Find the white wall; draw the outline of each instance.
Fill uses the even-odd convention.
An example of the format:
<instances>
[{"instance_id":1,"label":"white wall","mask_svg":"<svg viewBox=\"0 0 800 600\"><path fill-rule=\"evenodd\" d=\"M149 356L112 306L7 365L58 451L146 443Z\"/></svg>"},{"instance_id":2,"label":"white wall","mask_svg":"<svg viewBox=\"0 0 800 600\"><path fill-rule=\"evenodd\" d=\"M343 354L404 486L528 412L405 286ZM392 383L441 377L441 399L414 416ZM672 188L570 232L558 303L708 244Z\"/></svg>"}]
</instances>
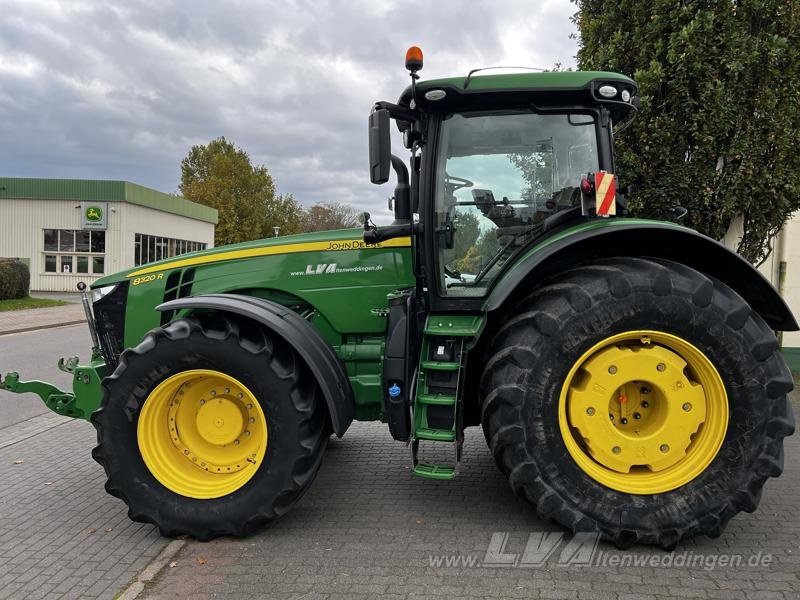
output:
<instances>
[{"instance_id":1,"label":"white wall","mask_svg":"<svg viewBox=\"0 0 800 600\"><path fill-rule=\"evenodd\" d=\"M779 288L786 302L798 320L800 320L800 212L797 212L789 219L773 242L773 251L767 259L758 267L760 272L777 288ZM742 234L742 222L741 217L737 217L732 223L722 242L727 247L735 251ZM800 332L783 332L783 347L792 348L800 348ZM780 277L781 263L785 263L785 276L781 286Z\"/></svg>"},{"instance_id":2,"label":"white wall","mask_svg":"<svg viewBox=\"0 0 800 600\"><path fill-rule=\"evenodd\" d=\"M92 282L100 277L84 274L44 273L44 258L43 229L81 229L79 201L53 200L1 199L0 204L0 257L28 258L30 262L31 278L31 291L75 291L78 281ZM109 274L132 267L134 262L134 233L140 233L203 242L213 248L214 224L123 202L109 202L107 218L105 272Z\"/></svg>"},{"instance_id":3,"label":"white wall","mask_svg":"<svg viewBox=\"0 0 800 600\"><path fill-rule=\"evenodd\" d=\"M800 320L800 212L798 212L786 224L782 230L775 246L774 271L775 275L773 281L777 288L778 282L778 268L781 261L785 262L786 272L781 288L782 295L797 319ZM783 332L783 347L800 348L800 332Z\"/></svg>"}]
</instances>

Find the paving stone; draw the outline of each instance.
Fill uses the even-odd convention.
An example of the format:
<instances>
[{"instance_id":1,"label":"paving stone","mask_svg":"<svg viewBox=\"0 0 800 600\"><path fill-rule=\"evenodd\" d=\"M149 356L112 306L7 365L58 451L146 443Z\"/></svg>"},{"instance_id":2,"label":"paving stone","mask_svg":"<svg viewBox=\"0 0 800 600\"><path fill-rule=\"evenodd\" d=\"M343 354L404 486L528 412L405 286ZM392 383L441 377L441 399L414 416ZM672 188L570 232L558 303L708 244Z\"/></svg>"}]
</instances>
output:
<instances>
[{"instance_id":1,"label":"paving stone","mask_svg":"<svg viewBox=\"0 0 800 600\"><path fill-rule=\"evenodd\" d=\"M39 432L27 421L0 429L0 444L12 438L16 443L0 448L0 520L3 526L0 554L0 575L13 577L9 583L0 580L0 598L52 598L69 597L84 598L111 597L145 565L151 561L169 541L160 537L153 526L129 522L124 504L104 492L105 476L101 467L91 459L91 449L96 443L95 431L90 424L53 415L56 419L33 418L49 427ZM124 550L113 558L109 556L111 548ZM116 585L113 591L107 590L113 581ZM112 527L112 532L103 532L105 527ZM25 461L15 466L14 460ZM54 485L44 486L49 480Z\"/></svg>"},{"instance_id":2,"label":"paving stone","mask_svg":"<svg viewBox=\"0 0 800 600\"><path fill-rule=\"evenodd\" d=\"M735 517L721 538L692 540L672 553L673 560L684 552L694 566L602 566L563 567L557 563L558 552L540 568L488 568L481 565L493 532L506 532L509 536L506 551L521 554L530 532L562 532L558 526L540 521L531 507L516 498L493 463L479 429L467 429L461 474L452 483L415 479L409 474L407 449L391 440L383 424L355 422L343 440L332 440L319 474L309 491L287 515L270 528L246 540L221 539L206 543L190 541L177 556L178 567L164 571L144 589L145 598L171 598L203 594L226 599L256 595L261 598L325 597L355 600L379 597L418 598L559 598L583 600L650 600L674 597L734 600L784 598L800 589L796 557L800 555L800 437L787 438L784 476L767 482L758 511ZM602 542L598 549L608 557L668 557L670 553L644 546L621 551ZM431 565L431 559L473 559L474 565ZM768 565L748 566L746 561L760 553L773 559ZM741 565L719 566L722 555L730 562L739 555Z\"/></svg>"}]
</instances>

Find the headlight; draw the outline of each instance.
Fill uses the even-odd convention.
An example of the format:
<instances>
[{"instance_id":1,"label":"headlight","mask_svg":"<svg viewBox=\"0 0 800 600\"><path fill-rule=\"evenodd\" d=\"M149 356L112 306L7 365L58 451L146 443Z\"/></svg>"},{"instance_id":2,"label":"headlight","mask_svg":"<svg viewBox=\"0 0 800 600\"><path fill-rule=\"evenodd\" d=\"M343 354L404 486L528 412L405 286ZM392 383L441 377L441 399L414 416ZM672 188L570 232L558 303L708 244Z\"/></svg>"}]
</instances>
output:
<instances>
[{"instance_id":1,"label":"headlight","mask_svg":"<svg viewBox=\"0 0 800 600\"><path fill-rule=\"evenodd\" d=\"M624 102L629 102L631 98L631 93L627 90L623 90L621 93L621 97Z\"/></svg>"},{"instance_id":2,"label":"headlight","mask_svg":"<svg viewBox=\"0 0 800 600\"><path fill-rule=\"evenodd\" d=\"M107 295L114 291L118 287L119 283L108 285L98 288L92 290L92 296L93 304L97 302Z\"/></svg>"},{"instance_id":3,"label":"headlight","mask_svg":"<svg viewBox=\"0 0 800 600\"><path fill-rule=\"evenodd\" d=\"M611 85L602 85L598 90L599 94L605 98L613 98L616 96L618 91L617 88Z\"/></svg>"}]
</instances>

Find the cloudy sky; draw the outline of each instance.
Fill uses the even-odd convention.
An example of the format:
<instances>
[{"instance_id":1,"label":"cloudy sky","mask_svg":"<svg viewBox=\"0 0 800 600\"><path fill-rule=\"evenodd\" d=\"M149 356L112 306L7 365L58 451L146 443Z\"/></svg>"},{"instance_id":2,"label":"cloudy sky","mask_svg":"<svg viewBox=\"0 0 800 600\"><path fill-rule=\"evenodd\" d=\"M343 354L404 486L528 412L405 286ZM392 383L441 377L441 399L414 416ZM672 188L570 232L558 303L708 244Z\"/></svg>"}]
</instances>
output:
<instances>
[{"instance_id":1,"label":"cloudy sky","mask_svg":"<svg viewBox=\"0 0 800 600\"><path fill-rule=\"evenodd\" d=\"M222 135L245 149L255 162L267 165L280 193L291 193L306 205L328 200L344 201L379 216L392 186L371 186L367 173L366 118L374 100L395 100L409 81L402 62L408 45L419 45L426 55L422 78L459 75L480 66L511 65L549 67L556 63L573 66L576 48L570 16L576 8L567 0L404 0L154 1L130 0L95 2L29 0L0 0L0 176L124 179L165 191L177 191L180 162L190 147Z\"/></svg>"}]
</instances>

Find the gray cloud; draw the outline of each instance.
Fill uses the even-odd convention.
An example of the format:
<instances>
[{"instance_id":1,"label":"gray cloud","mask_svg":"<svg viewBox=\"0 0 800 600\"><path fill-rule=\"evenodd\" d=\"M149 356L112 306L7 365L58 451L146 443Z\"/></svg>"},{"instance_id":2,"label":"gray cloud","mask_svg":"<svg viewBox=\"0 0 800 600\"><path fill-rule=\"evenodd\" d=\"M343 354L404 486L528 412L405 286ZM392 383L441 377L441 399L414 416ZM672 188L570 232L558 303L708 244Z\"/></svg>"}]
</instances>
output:
<instances>
[{"instance_id":1,"label":"gray cloud","mask_svg":"<svg viewBox=\"0 0 800 600\"><path fill-rule=\"evenodd\" d=\"M308 1L118 1L102 3L30 0L4 3L0 34L0 162L4 176L122 178L170 192L178 189L179 163L191 145L224 135L269 168L281 193L291 193L305 204L328 200L344 201L383 216L390 187L370 186L366 168L366 117L374 100L396 98L409 81L402 65L405 48L416 43L426 52L425 77L460 75L475 67L508 64L547 67L557 62L572 66L576 48L569 19L575 8L568 0L425 1Z\"/></svg>"}]
</instances>

